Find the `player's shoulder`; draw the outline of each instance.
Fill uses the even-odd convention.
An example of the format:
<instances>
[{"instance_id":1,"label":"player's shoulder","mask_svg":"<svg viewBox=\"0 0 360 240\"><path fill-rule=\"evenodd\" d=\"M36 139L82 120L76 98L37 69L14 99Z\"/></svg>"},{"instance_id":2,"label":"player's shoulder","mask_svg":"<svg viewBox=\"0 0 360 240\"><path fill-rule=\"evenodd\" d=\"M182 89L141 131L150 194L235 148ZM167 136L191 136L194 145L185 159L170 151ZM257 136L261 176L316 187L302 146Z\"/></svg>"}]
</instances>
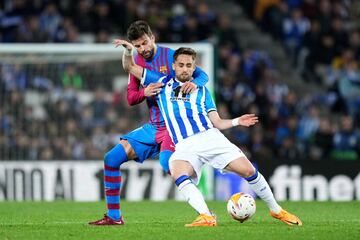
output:
<instances>
[{"instance_id":1,"label":"player's shoulder","mask_svg":"<svg viewBox=\"0 0 360 240\"><path fill-rule=\"evenodd\" d=\"M173 77L169 74L165 75L161 78L164 80L168 82L169 81L173 79Z\"/></svg>"},{"instance_id":2,"label":"player's shoulder","mask_svg":"<svg viewBox=\"0 0 360 240\"><path fill-rule=\"evenodd\" d=\"M169 82L173 80L173 77L169 74L163 76L159 79L163 84L164 82L164 84Z\"/></svg>"},{"instance_id":3,"label":"player's shoulder","mask_svg":"<svg viewBox=\"0 0 360 240\"><path fill-rule=\"evenodd\" d=\"M162 51L166 51L170 54L174 54L175 50L171 48L165 46L159 45L158 46L161 50Z\"/></svg>"}]
</instances>

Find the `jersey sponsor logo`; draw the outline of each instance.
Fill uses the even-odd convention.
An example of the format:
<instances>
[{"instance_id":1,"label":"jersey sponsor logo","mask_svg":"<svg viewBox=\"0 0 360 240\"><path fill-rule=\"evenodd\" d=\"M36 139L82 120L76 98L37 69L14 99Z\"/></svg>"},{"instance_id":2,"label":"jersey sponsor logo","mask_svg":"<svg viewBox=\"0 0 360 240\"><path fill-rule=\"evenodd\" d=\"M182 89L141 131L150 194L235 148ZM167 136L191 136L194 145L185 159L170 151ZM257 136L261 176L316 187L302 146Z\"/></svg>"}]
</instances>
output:
<instances>
[{"instance_id":1,"label":"jersey sponsor logo","mask_svg":"<svg viewBox=\"0 0 360 240\"><path fill-rule=\"evenodd\" d=\"M181 92L181 96L180 97L180 92L181 86L177 86L176 88L173 88L172 98L171 96L170 101L180 101L189 102L190 100L190 98L188 98L186 93Z\"/></svg>"}]
</instances>

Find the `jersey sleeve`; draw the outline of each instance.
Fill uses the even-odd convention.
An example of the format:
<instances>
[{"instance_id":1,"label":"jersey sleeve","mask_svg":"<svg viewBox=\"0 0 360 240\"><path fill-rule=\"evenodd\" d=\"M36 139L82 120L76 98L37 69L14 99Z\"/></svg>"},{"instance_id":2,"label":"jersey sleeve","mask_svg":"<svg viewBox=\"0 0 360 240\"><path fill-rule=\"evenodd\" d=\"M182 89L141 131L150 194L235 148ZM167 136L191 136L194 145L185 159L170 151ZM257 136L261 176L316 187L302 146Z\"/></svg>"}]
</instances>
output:
<instances>
[{"instance_id":1,"label":"jersey sleeve","mask_svg":"<svg viewBox=\"0 0 360 240\"><path fill-rule=\"evenodd\" d=\"M140 103L146 98L144 94L144 88L140 88L140 81L133 76L134 75L129 74L129 77L127 89L127 100L129 105L132 106Z\"/></svg>"},{"instance_id":2,"label":"jersey sleeve","mask_svg":"<svg viewBox=\"0 0 360 240\"><path fill-rule=\"evenodd\" d=\"M208 113L212 111L217 111L216 106L210 93L208 89L205 86L205 108L207 112Z\"/></svg>"},{"instance_id":3,"label":"jersey sleeve","mask_svg":"<svg viewBox=\"0 0 360 240\"><path fill-rule=\"evenodd\" d=\"M157 72L144 68L143 72L143 76L141 80L141 84L145 86L149 85L151 83L163 82L164 84L164 77L165 77L167 76L161 73Z\"/></svg>"},{"instance_id":4,"label":"jersey sleeve","mask_svg":"<svg viewBox=\"0 0 360 240\"><path fill-rule=\"evenodd\" d=\"M127 89L127 100L129 105L132 106L141 103L146 98L144 94L144 89L142 88L140 88L140 82L136 77L131 74L129 74L129 77ZM137 54L135 57L135 63L140 65L144 67L143 64L142 65L140 59Z\"/></svg>"},{"instance_id":5,"label":"jersey sleeve","mask_svg":"<svg viewBox=\"0 0 360 240\"><path fill-rule=\"evenodd\" d=\"M208 76L201 68L197 67L196 67L194 72L193 75L193 83L194 83L198 86L205 86L207 83L209 79L208 80Z\"/></svg>"}]
</instances>

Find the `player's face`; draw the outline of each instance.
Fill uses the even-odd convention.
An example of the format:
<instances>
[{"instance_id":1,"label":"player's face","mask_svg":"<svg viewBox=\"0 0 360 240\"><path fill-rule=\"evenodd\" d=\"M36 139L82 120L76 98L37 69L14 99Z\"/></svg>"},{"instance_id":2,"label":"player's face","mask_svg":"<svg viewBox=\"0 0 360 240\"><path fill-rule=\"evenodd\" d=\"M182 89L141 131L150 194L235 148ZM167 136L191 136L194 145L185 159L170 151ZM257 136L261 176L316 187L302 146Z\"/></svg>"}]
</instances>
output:
<instances>
[{"instance_id":1,"label":"player's face","mask_svg":"<svg viewBox=\"0 0 360 240\"><path fill-rule=\"evenodd\" d=\"M176 60L173 64L173 68L175 72L176 76L176 77L179 81L184 82L189 81L192 77L193 73L195 69L195 60L189 55L182 54L178 56Z\"/></svg>"},{"instance_id":2,"label":"player's face","mask_svg":"<svg viewBox=\"0 0 360 240\"><path fill-rule=\"evenodd\" d=\"M144 36L130 42L133 44L137 51L139 55L141 55L144 59L149 60L151 60L154 55L155 49L155 38L153 35L149 36L146 34L142 35Z\"/></svg>"}]
</instances>

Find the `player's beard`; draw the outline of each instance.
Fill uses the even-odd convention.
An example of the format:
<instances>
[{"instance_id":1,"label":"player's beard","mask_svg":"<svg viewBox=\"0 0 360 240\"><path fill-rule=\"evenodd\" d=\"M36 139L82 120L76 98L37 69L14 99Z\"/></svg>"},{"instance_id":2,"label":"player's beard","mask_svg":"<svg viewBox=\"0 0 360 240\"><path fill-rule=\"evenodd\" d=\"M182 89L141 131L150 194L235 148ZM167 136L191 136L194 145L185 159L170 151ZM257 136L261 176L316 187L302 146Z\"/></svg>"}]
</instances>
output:
<instances>
[{"instance_id":1,"label":"player's beard","mask_svg":"<svg viewBox=\"0 0 360 240\"><path fill-rule=\"evenodd\" d=\"M183 73L176 76L176 77L179 81L184 83L185 82L189 81L191 78L191 76L190 75L186 73Z\"/></svg>"},{"instance_id":2,"label":"player's beard","mask_svg":"<svg viewBox=\"0 0 360 240\"><path fill-rule=\"evenodd\" d=\"M154 54L154 49L147 51L143 51L141 55L145 60L151 60L153 58Z\"/></svg>"}]
</instances>

